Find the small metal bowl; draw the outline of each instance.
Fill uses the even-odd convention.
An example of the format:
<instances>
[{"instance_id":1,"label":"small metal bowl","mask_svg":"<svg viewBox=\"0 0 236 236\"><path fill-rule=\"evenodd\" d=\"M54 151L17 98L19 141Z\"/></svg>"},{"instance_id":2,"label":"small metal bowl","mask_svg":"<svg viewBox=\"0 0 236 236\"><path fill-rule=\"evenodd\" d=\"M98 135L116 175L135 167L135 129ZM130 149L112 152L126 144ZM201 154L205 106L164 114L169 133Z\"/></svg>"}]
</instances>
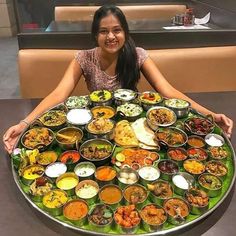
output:
<instances>
[{"instance_id":1,"label":"small metal bowl","mask_svg":"<svg viewBox=\"0 0 236 236\"><path fill-rule=\"evenodd\" d=\"M80 128L74 127L65 127L57 132L55 137L56 141L59 146L60 147L65 150L76 149L83 138L83 132ZM67 135L71 133L73 135Z\"/></svg>"},{"instance_id":2,"label":"small metal bowl","mask_svg":"<svg viewBox=\"0 0 236 236\"><path fill-rule=\"evenodd\" d=\"M164 159L158 162L158 169L159 169L161 174L160 177L165 180L170 181L171 181L173 175L177 173L179 170L179 168L176 162L173 161L168 159Z\"/></svg>"},{"instance_id":3,"label":"small metal bowl","mask_svg":"<svg viewBox=\"0 0 236 236\"><path fill-rule=\"evenodd\" d=\"M84 180L80 182L78 182L80 183L76 186L75 191L77 197L84 200L90 205L94 204L96 202L99 190L99 186L98 185L95 181L91 180ZM84 188L83 189L83 190L80 189ZM92 190L91 188L92 185Z\"/></svg>"},{"instance_id":4,"label":"small metal bowl","mask_svg":"<svg viewBox=\"0 0 236 236\"><path fill-rule=\"evenodd\" d=\"M55 110L53 109L46 112L41 116L38 119L42 124L45 127L53 130L57 130L60 129L66 125L66 115L65 111L59 110Z\"/></svg>"},{"instance_id":5,"label":"small metal bowl","mask_svg":"<svg viewBox=\"0 0 236 236\"><path fill-rule=\"evenodd\" d=\"M203 162L202 164L202 162L195 159L188 159L184 161L183 166L186 172L187 172L192 175L196 178L200 175L205 171L205 166Z\"/></svg>"},{"instance_id":6,"label":"small metal bowl","mask_svg":"<svg viewBox=\"0 0 236 236\"><path fill-rule=\"evenodd\" d=\"M82 109L74 109L70 110L67 114L67 122L70 126L74 126L82 129L83 131L84 126L90 122L93 118L93 116L90 110L80 108Z\"/></svg>"},{"instance_id":7,"label":"small metal bowl","mask_svg":"<svg viewBox=\"0 0 236 236\"><path fill-rule=\"evenodd\" d=\"M94 120L93 120L85 126L85 128L88 134L88 138L92 138L92 139L96 138L100 138L110 140L112 140L114 136L113 131L114 133L115 123L115 122L109 119L104 119L104 120L105 122L109 122L113 125L111 129L107 131L103 132L103 131L96 130L98 131L93 131L90 129L90 125L98 120L99 118ZM100 118L101 119L102 119L104 118Z\"/></svg>"},{"instance_id":8,"label":"small metal bowl","mask_svg":"<svg viewBox=\"0 0 236 236\"><path fill-rule=\"evenodd\" d=\"M195 159L204 163L206 162L208 158L208 154L206 150L202 148L196 148L192 147L187 150L188 156L191 159Z\"/></svg>"},{"instance_id":9,"label":"small metal bowl","mask_svg":"<svg viewBox=\"0 0 236 236\"><path fill-rule=\"evenodd\" d=\"M187 143L189 147L199 148L203 148L205 145L206 144L204 138L201 137L197 135L190 135L188 138L188 139Z\"/></svg>"},{"instance_id":10,"label":"small metal bowl","mask_svg":"<svg viewBox=\"0 0 236 236\"><path fill-rule=\"evenodd\" d=\"M53 131L48 128L44 127L35 127L28 130L22 135L20 140L23 147L30 150L37 149L41 152L47 150L53 142L55 138L54 135ZM29 145L30 140L31 141L34 143L31 145ZM41 142L42 138L42 137L45 142ZM38 137L39 141L35 144ZM46 136L43 135L45 134Z\"/></svg>"},{"instance_id":11,"label":"small metal bowl","mask_svg":"<svg viewBox=\"0 0 236 236\"><path fill-rule=\"evenodd\" d=\"M41 165L46 166L57 161L58 157L58 154L54 151L48 150L43 152L42 152L37 155L36 158L37 163Z\"/></svg>"},{"instance_id":12,"label":"small metal bowl","mask_svg":"<svg viewBox=\"0 0 236 236\"><path fill-rule=\"evenodd\" d=\"M213 160L206 163L206 171L209 173L218 177L223 181L226 179L228 173L228 169L226 165L220 161L217 161ZM224 174L222 171L223 169L225 172Z\"/></svg>"},{"instance_id":13,"label":"small metal bowl","mask_svg":"<svg viewBox=\"0 0 236 236\"><path fill-rule=\"evenodd\" d=\"M116 169L110 166L101 166L97 168L94 175L95 177L96 182L98 183L100 187L101 187L108 184L112 184L116 183L116 179L117 173ZM100 176L101 174L106 168L106 175L102 174L102 176Z\"/></svg>"},{"instance_id":14,"label":"small metal bowl","mask_svg":"<svg viewBox=\"0 0 236 236\"><path fill-rule=\"evenodd\" d=\"M191 211L190 209L191 214L198 215L204 214L209 208L209 198L206 192L202 190L195 187L191 188L187 191L186 191L184 196L187 202L189 203L190 207ZM204 204L199 205L200 199L205 199L206 203ZM197 198L195 202L194 201L194 196L195 198L197 193ZM197 205L196 203L197 201Z\"/></svg>"},{"instance_id":15,"label":"small metal bowl","mask_svg":"<svg viewBox=\"0 0 236 236\"><path fill-rule=\"evenodd\" d=\"M224 163L226 163L229 155L228 150L223 146L221 147L209 147L208 150L209 155L210 159L223 162Z\"/></svg>"},{"instance_id":16,"label":"small metal bowl","mask_svg":"<svg viewBox=\"0 0 236 236\"><path fill-rule=\"evenodd\" d=\"M147 186L146 185L151 183L152 182L157 180L160 176L160 170L153 166L145 166L141 167L138 171L138 173L140 178L140 182L143 186Z\"/></svg>"},{"instance_id":17,"label":"small metal bowl","mask_svg":"<svg viewBox=\"0 0 236 236\"><path fill-rule=\"evenodd\" d=\"M113 184L110 184L106 185L101 188L100 189L98 195L101 203L108 205L114 210L115 210L121 201L123 197L123 195L122 191L119 187L119 186ZM118 196L117 195L119 196L115 199L114 196Z\"/></svg>"},{"instance_id":18,"label":"small metal bowl","mask_svg":"<svg viewBox=\"0 0 236 236\"><path fill-rule=\"evenodd\" d=\"M186 219L190 212L190 208L188 203L184 200L181 198L180 198L174 197L176 198L171 198L165 201L163 205L163 207L166 212L168 217L167 221L172 224L175 225L180 225L184 223L185 223ZM176 207L178 210L181 206L183 210L184 208L184 215L180 215L180 214L176 209ZM171 207L173 208L173 212L177 213L174 215L170 214L171 212ZM177 208L177 202L178 204L179 202L178 206L179 205Z\"/></svg>"},{"instance_id":19,"label":"small metal bowl","mask_svg":"<svg viewBox=\"0 0 236 236\"><path fill-rule=\"evenodd\" d=\"M89 225L92 230L97 232L104 233L108 233L111 229L113 223L114 215L113 210L108 206L104 204L96 204L90 211L88 217ZM92 219L94 214L99 214L100 212L103 216L105 210L107 212L109 211L111 214L110 221L108 223L101 225L95 223ZM102 220L102 217L96 217L97 220L98 218Z\"/></svg>"},{"instance_id":20,"label":"small metal bowl","mask_svg":"<svg viewBox=\"0 0 236 236\"><path fill-rule=\"evenodd\" d=\"M142 221L143 227L147 232L156 232L161 230L163 226L167 219L167 216L165 210L160 206L156 204L151 203L146 205L141 209L139 213L141 217ZM149 222L144 219L146 219L145 215L148 215L148 217L153 216L148 214L150 212L148 211L152 211L153 213L153 209L155 211L159 211L160 213L156 215L164 214L163 215L164 220L160 219L158 219L162 222L152 223L154 222ZM149 209L150 207L150 210Z\"/></svg>"},{"instance_id":21,"label":"small metal bowl","mask_svg":"<svg viewBox=\"0 0 236 236\"><path fill-rule=\"evenodd\" d=\"M129 167L123 167L117 174L117 178L119 187L123 189L127 187L128 185L135 184L139 181L139 176L137 172L133 169Z\"/></svg>"},{"instance_id":22,"label":"small metal bowl","mask_svg":"<svg viewBox=\"0 0 236 236\"><path fill-rule=\"evenodd\" d=\"M21 180L23 184L28 186L32 184L34 180L42 176L43 176L45 170L43 166L38 164L35 164L27 166L22 170L22 173Z\"/></svg>"},{"instance_id":23,"label":"small metal bowl","mask_svg":"<svg viewBox=\"0 0 236 236\"><path fill-rule=\"evenodd\" d=\"M167 151L167 158L171 160L176 162L180 168L181 167L182 167L184 160L186 160L188 157L187 152L184 148L178 147L176 148L169 148Z\"/></svg>"},{"instance_id":24,"label":"small metal bowl","mask_svg":"<svg viewBox=\"0 0 236 236\"><path fill-rule=\"evenodd\" d=\"M135 234L139 228L141 220L139 213L137 210L134 205L130 205L126 206L121 206L117 208L114 214L114 218L116 225L116 229L119 233L129 235L131 234ZM123 218L119 213L120 211L124 212L128 212L125 210L127 209L130 214L136 215L135 218L137 219L137 223L134 225L132 225L129 227L119 224L121 223L116 220L120 218L120 216ZM130 217L128 216L127 216L128 218Z\"/></svg>"},{"instance_id":25,"label":"small metal bowl","mask_svg":"<svg viewBox=\"0 0 236 236\"><path fill-rule=\"evenodd\" d=\"M79 182L79 178L78 177L75 173L71 172L67 172L59 176L56 180L56 185L58 189L64 190L67 194L68 196L72 196L75 195L75 188ZM67 184L70 183L70 185ZM63 182L64 180L64 184Z\"/></svg>"},{"instance_id":26,"label":"small metal bowl","mask_svg":"<svg viewBox=\"0 0 236 236\"><path fill-rule=\"evenodd\" d=\"M69 171L73 171L74 169L74 168L79 161L80 159L80 155L78 151L74 150L68 150L64 152L63 152L60 156L58 160L63 163L66 164L68 172Z\"/></svg>"},{"instance_id":27,"label":"small metal bowl","mask_svg":"<svg viewBox=\"0 0 236 236\"><path fill-rule=\"evenodd\" d=\"M220 195L222 191L223 182L222 181L220 178L214 175L206 173L203 174L198 177L198 181L200 188L204 190L208 195L210 197L215 197ZM211 184L212 179L213 181L214 179L217 183L216 187L214 189L206 186L206 184Z\"/></svg>"},{"instance_id":28,"label":"small metal bowl","mask_svg":"<svg viewBox=\"0 0 236 236\"><path fill-rule=\"evenodd\" d=\"M77 226L82 226L86 223L87 219L87 215L89 210L89 208L87 204L84 200L78 199L73 199L75 200L71 200L66 203L63 208L63 216L72 223ZM83 209L82 211L81 208L83 205ZM86 208L86 211L83 210L85 210ZM71 215L72 213L72 217Z\"/></svg>"},{"instance_id":29,"label":"small metal bowl","mask_svg":"<svg viewBox=\"0 0 236 236\"><path fill-rule=\"evenodd\" d=\"M225 143L225 142L224 138L220 135L213 133L209 134L205 136L205 141L208 146L210 147L214 146L212 147L220 147L224 145Z\"/></svg>"},{"instance_id":30,"label":"small metal bowl","mask_svg":"<svg viewBox=\"0 0 236 236\"><path fill-rule=\"evenodd\" d=\"M81 181L84 180L89 179L93 179L96 168L94 164L90 162L86 162L88 161L84 162L81 162L76 165L74 169L75 174L78 176Z\"/></svg>"},{"instance_id":31,"label":"small metal bowl","mask_svg":"<svg viewBox=\"0 0 236 236\"><path fill-rule=\"evenodd\" d=\"M173 125L176 122L177 118L175 113L170 109L166 107L162 106L156 106L149 109L146 114L147 122L148 126L153 130L155 131L160 127L165 127ZM154 120L160 115L161 116L163 116L163 114L157 113L155 114L154 112L159 110L162 110L164 112L168 112L169 116L170 114L170 119L167 123L167 121L163 122L159 122L158 120ZM152 120L151 116L155 116ZM152 114L154 113L155 115Z\"/></svg>"},{"instance_id":32,"label":"small metal bowl","mask_svg":"<svg viewBox=\"0 0 236 236\"><path fill-rule=\"evenodd\" d=\"M146 91L142 93L141 93L138 98L138 99L145 111L147 111L151 108L155 106L158 106L163 100L163 98L159 93L151 91Z\"/></svg>"},{"instance_id":33,"label":"small metal bowl","mask_svg":"<svg viewBox=\"0 0 236 236\"><path fill-rule=\"evenodd\" d=\"M173 110L175 113L178 119L179 118L183 118L188 116L190 109L191 104L188 101L180 99L168 99L164 101L164 105L169 108Z\"/></svg>"},{"instance_id":34,"label":"small metal bowl","mask_svg":"<svg viewBox=\"0 0 236 236\"><path fill-rule=\"evenodd\" d=\"M100 118L102 117L108 119L113 119L116 114L116 110L113 107L109 106L96 106L92 108L91 107L91 111L92 113L94 118L97 119L95 118Z\"/></svg>"},{"instance_id":35,"label":"small metal bowl","mask_svg":"<svg viewBox=\"0 0 236 236\"><path fill-rule=\"evenodd\" d=\"M48 177L54 182L56 181L56 178L63 174L67 171L67 167L64 163L58 162L54 162L56 163L53 163L47 166L45 170L45 175Z\"/></svg>"},{"instance_id":36,"label":"small metal bowl","mask_svg":"<svg viewBox=\"0 0 236 236\"><path fill-rule=\"evenodd\" d=\"M173 148L180 147L184 146L187 142L188 138L187 134L182 130L178 128L172 127L163 127L165 128L157 129L155 132L155 137L159 144L165 148ZM180 134L182 137L182 139L177 142L176 141L175 137L178 136L178 139Z\"/></svg>"},{"instance_id":37,"label":"small metal bowl","mask_svg":"<svg viewBox=\"0 0 236 236\"><path fill-rule=\"evenodd\" d=\"M62 215L63 211L63 207L66 203L68 201L68 197L66 192L62 190L58 189L55 189L48 192L48 193L44 195L42 201L44 209L50 214L54 216L57 216ZM60 198L60 202L59 200Z\"/></svg>"},{"instance_id":38,"label":"small metal bowl","mask_svg":"<svg viewBox=\"0 0 236 236\"><path fill-rule=\"evenodd\" d=\"M191 175L185 172L180 172L172 176L172 182L174 186L174 192L179 195L182 196L184 195L186 191L194 185L195 181L194 177Z\"/></svg>"},{"instance_id":39,"label":"small metal bowl","mask_svg":"<svg viewBox=\"0 0 236 236\"><path fill-rule=\"evenodd\" d=\"M140 105L132 103L126 103L117 107L117 116L122 119L124 120L128 120L128 121L132 122L136 121L140 117L143 112L143 108ZM135 109L136 113L133 113Z\"/></svg>"},{"instance_id":40,"label":"small metal bowl","mask_svg":"<svg viewBox=\"0 0 236 236\"><path fill-rule=\"evenodd\" d=\"M84 108L88 108L90 104L89 96L70 96L70 98L69 96L65 102L66 107L69 109Z\"/></svg>"},{"instance_id":41,"label":"small metal bowl","mask_svg":"<svg viewBox=\"0 0 236 236\"><path fill-rule=\"evenodd\" d=\"M148 192L144 186L138 184L134 184L129 186L128 186L123 190L123 194L125 205L131 205L131 204L135 205L137 209L140 209L146 204L148 196ZM137 195L140 196L143 192L143 196L144 195L142 200L140 202L140 199L133 201L132 195L133 196Z\"/></svg>"},{"instance_id":42,"label":"small metal bowl","mask_svg":"<svg viewBox=\"0 0 236 236\"><path fill-rule=\"evenodd\" d=\"M151 202L155 203L159 205L162 205L165 200L170 198L172 197L174 192L172 187L169 182L162 180L158 180L149 185L147 185L148 190L150 190L149 199L150 197Z\"/></svg>"},{"instance_id":43,"label":"small metal bowl","mask_svg":"<svg viewBox=\"0 0 236 236\"><path fill-rule=\"evenodd\" d=\"M90 100L91 101L93 106L110 106L112 103L113 95L110 91L106 90L95 90L97 91L93 91L89 96ZM97 99L94 98L97 97Z\"/></svg>"},{"instance_id":44,"label":"small metal bowl","mask_svg":"<svg viewBox=\"0 0 236 236\"><path fill-rule=\"evenodd\" d=\"M113 95L115 104L117 106L124 104L128 102L131 102L136 98L137 94L135 91L128 89L116 89L118 90L114 91Z\"/></svg>"},{"instance_id":45,"label":"small metal bowl","mask_svg":"<svg viewBox=\"0 0 236 236\"><path fill-rule=\"evenodd\" d=\"M79 152L81 156L84 160L92 162L96 166L101 166L107 164L111 161L111 157L113 153L114 149L114 145L109 141L105 139L101 139L97 138L98 139L92 139L88 140L81 144L79 151ZM104 146L106 146L108 150L107 149L108 154L102 158L100 156L100 158L94 155L95 151L98 152L97 150L101 145L104 150ZM90 156L86 155L85 154L85 150L88 150L89 148ZM92 152L90 147L93 147L94 151L93 149ZM91 157L91 158L88 157L92 156Z\"/></svg>"}]
</instances>

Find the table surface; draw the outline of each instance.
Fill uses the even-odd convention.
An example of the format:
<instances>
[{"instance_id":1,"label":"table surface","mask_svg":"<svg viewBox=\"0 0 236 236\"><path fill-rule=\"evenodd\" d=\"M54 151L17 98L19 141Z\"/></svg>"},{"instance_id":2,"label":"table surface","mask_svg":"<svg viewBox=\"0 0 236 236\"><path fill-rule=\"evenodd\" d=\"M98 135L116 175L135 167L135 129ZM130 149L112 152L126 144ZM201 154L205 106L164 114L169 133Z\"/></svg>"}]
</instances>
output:
<instances>
[{"instance_id":1,"label":"table surface","mask_svg":"<svg viewBox=\"0 0 236 236\"><path fill-rule=\"evenodd\" d=\"M12 177L11 168L9 158L3 147L2 142L1 141L0 150L0 190L0 235L4 236L23 235L40 236L44 235L51 236L65 235L70 236L79 236L78 232L73 231L58 224L47 218L32 207L24 198L18 189ZM188 228L187 228L175 235L189 236L190 235L197 236L201 235L208 236L230 236L235 235L235 229L234 224L231 223L236 215L236 200L235 185L226 199L213 213L203 220ZM0 133L1 139L4 132L8 127L16 123L23 118L38 104L39 100L31 99L6 99L0 100ZM220 92L218 93L197 93L187 94L193 99L212 110L221 113L225 113L235 121L236 121L236 111L235 106L236 96L236 92ZM234 147L236 147L236 132L235 129L231 140Z\"/></svg>"}]
</instances>

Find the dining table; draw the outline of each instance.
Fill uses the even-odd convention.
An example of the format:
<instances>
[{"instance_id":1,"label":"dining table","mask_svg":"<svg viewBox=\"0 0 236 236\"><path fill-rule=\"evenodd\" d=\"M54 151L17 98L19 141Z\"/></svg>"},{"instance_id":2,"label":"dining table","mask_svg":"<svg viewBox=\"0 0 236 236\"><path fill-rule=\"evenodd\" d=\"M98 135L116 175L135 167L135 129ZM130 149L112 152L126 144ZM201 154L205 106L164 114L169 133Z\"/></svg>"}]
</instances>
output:
<instances>
[{"instance_id":1,"label":"dining table","mask_svg":"<svg viewBox=\"0 0 236 236\"><path fill-rule=\"evenodd\" d=\"M13 179L10 157L3 147L2 137L7 128L15 124L26 117L39 103L41 99L0 99L0 134L1 138L0 153L0 211L0 236L11 236L15 235L22 236L28 235L33 236L57 236L61 235L65 236L80 236L85 235L80 232L68 228L50 219L33 207L25 198L21 193ZM233 185L230 192L224 200L210 215L188 227L186 227L179 231L173 233L173 235L192 236L197 236L201 235L206 236L230 236L235 235L234 217L236 217L236 198L235 185ZM236 91L231 91L227 92L187 93L188 96L204 106L217 113L223 113L235 121L236 121L236 111L235 107L236 95ZM236 131L234 128L231 140L232 146L236 148ZM92 235L89 231L86 235Z\"/></svg>"}]
</instances>

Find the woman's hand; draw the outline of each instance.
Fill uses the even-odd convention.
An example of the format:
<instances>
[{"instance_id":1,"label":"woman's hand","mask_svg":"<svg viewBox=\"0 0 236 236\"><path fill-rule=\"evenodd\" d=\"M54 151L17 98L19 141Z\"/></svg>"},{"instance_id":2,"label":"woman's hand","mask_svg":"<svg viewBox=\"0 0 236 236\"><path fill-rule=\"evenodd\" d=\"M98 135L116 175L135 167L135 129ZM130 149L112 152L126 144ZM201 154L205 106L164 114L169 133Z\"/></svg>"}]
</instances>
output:
<instances>
[{"instance_id":1,"label":"woman's hand","mask_svg":"<svg viewBox=\"0 0 236 236\"><path fill-rule=\"evenodd\" d=\"M9 128L5 133L3 137L4 146L6 151L10 154L12 153L15 144L17 140L17 139L22 132L26 126L26 124L22 122L20 122L20 123Z\"/></svg>"},{"instance_id":2,"label":"woman's hand","mask_svg":"<svg viewBox=\"0 0 236 236\"><path fill-rule=\"evenodd\" d=\"M225 115L223 114L214 114L214 119L216 123L220 126L229 138L231 137L233 126L233 121Z\"/></svg>"}]
</instances>

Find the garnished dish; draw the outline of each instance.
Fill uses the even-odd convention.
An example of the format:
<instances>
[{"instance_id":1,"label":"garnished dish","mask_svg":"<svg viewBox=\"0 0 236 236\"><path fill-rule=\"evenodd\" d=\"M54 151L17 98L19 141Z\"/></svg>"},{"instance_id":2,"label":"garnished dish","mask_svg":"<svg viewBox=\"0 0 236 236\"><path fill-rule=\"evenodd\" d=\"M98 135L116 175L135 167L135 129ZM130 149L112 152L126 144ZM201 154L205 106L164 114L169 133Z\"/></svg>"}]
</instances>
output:
<instances>
[{"instance_id":1,"label":"garnished dish","mask_svg":"<svg viewBox=\"0 0 236 236\"><path fill-rule=\"evenodd\" d=\"M70 97L66 100L65 105L66 105L68 109L83 108L87 108L89 106L90 100L89 102L89 97L87 96L72 96Z\"/></svg>"},{"instance_id":2,"label":"garnished dish","mask_svg":"<svg viewBox=\"0 0 236 236\"><path fill-rule=\"evenodd\" d=\"M191 208L191 213L194 214L202 214L206 212L208 210L209 206L209 198L206 192L202 190L195 187L192 187L186 192L185 197L188 203L190 204Z\"/></svg>"},{"instance_id":3,"label":"garnished dish","mask_svg":"<svg viewBox=\"0 0 236 236\"><path fill-rule=\"evenodd\" d=\"M49 129L44 127L36 127L38 128L33 128L27 131L21 138L21 142L23 146L27 149L31 149L31 150L36 148L41 149L45 149L43 148L47 147L53 142L54 138L53 132Z\"/></svg>"},{"instance_id":4,"label":"garnished dish","mask_svg":"<svg viewBox=\"0 0 236 236\"><path fill-rule=\"evenodd\" d=\"M188 119L184 122L185 129L193 134L200 135L204 136L212 132L214 128L214 124L209 120L207 118L197 117L193 117Z\"/></svg>"},{"instance_id":5,"label":"garnished dish","mask_svg":"<svg viewBox=\"0 0 236 236\"><path fill-rule=\"evenodd\" d=\"M140 215L144 223L144 228L148 231L153 232L157 230L162 227L164 223L167 219L167 216L165 210L161 207L155 204L149 204L145 206L144 206L140 212ZM146 226L147 225L149 226Z\"/></svg>"},{"instance_id":6,"label":"garnished dish","mask_svg":"<svg viewBox=\"0 0 236 236\"><path fill-rule=\"evenodd\" d=\"M177 128L172 127L172 128L167 127L167 128L160 129L155 132L156 139L163 144L163 143L169 147L179 147L184 145L187 141L187 136L185 132Z\"/></svg>"},{"instance_id":7,"label":"garnished dish","mask_svg":"<svg viewBox=\"0 0 236 236\"><path fill-rule=\"evenodd\" d=\"M92 102L94 106L99 105L110 105L112 101L111 98L112 100L112 93L110 91L106 90L96 90L98 91L93 91L89 96L89 97Z\"/></svg>"},{"instance_id":8,"label":"garnished dish","mask_svg":"<svg viewBox=\"0 0 236 236\"><path fill-rule=\"evenodd\" d=\"M147 111L147 122L151 129L155 130L159 127L164 127L169 126L175 123L177 118L176 117L175 113L170 109L165 107L158 106L152 108Z\"/></svg>"},{"instance_id":9,"label":"garnished dish","mask_svg":"<svg viewBox=\"0 0 236 236\"><path fill-rule=\"evenodd\" d=\"M168 215L168 221L173 224L177 224L176 225L184 223L184 222L186 218L189 214L189 207L187 203L182 199L178 198L173 198L166 200L164 203L164 209Z\"/></svg>"},{"instance_id":10,"label":"garnished dish","mask_svg":"<svg viewBox=\"0 0 236 236\"><path fill-rule=\"evenodd\" d=\"M162 97L159 93L150 91L145 91L147 92L144 92L139 95L139 99L142 103L146 104L150 104L155 105L161 102L162 101Z\"/></svg>"},{"instance_id":11,"label":"garnished dish","mask_svg":"<svg viewBox=\"0 0 236 236\"><path fill-rule=\"evenodd\" d=\"M116 113L115 109L113 107L107 106L96 106L91 109L92 114L95 119L99 118L110 119L114 117Z\"/></svg>"},{"instance_id":12,"label":"garnished dish","mask_svg":"<svg viewBox=\"0 0 236 236\"><path fill-rule=\"evenodd\" d=\"M124 103L126 104L123 104L117 107L117 112L121 112L119 114L125 118L126 119L133 121L139 117L143 111L142 107L137 104L128 103Z\"/></svg>"},{"instance_id":13,"label":"garnished dish","mask_svg":"<svg viewBox=\"0 0 236 236\"><path fill-rule=\"evenodd\" d=\"M135 185L128 186L125 188L123 194L124 194L124 198L129 204L133 204L136 205L140 203L142 203L146 200L148 195L146 189L142 186L137 184L133 184Z\"/></svg>"},{"instance_id":14,"label":"garnished dish","mask_svg":"<svg viewBox=\"0 0 236 236\"><path fill-rule=\"evenodd\" d=\"M58 110L52 110L43 114L39 119L45 127L46 127L50 128L55 129L62 126L66 121L66 113L64 111Z\"/></svg>"},{"instance_id":15,"label":"garnished dish","mask_svg":"<svg viewBox=\"0 0 236 236\"><path fill-rule=\"evenodd\" d=\"M218 126L214 122L198 113L190 107L188 102L177 99L163 99L158 93L150 91L142 93L136 98L137 92L123 89L114 92L103 90L95 92L87 96L71 97L63 103L44 113L45 122L51 122L49 128L37 119L24 130L11 156L13 177L21 192L34 208L57 223L74 230L81 234L86 233L98 236L127 234L150 235L178 234L180 228L186 231L186 227L196 223L212 213L221 204L232 188L235 176L235 155L230 141ZM57 122L56 115L62 107L67 122ZM141 109L137 116L128 116L129 112L134 113L132 107L139 104ZM116 111L118 107L125 107L127 113ZM151 115L154 122L154 126L148 121ZM33 125L42 125L39 128Z\"/></svg>"},{"instance_id":16,"label":"garnished dish","mask_svg":"<svg viewBox=\"0 0 236 236\"><path fill-rule=\"evenodd\" d=\"M223 161L226 161L228 156L229 156L229 155L225 147L223 146L221 147L210 147L209 149L209 153L212 159Z\"/></svg>"},{"instance_id":17,"label":"garnished dish","mask_svg":"<svg viewBox=\"0 0 236 236\"><path fill-rule=\"evenodd\" d=\"M135 98L137 94L133 90L127 89L117 89L118 90L114 91L114 94L113 95L115 100L118 106L119 105L123 103L131 101Z\"/></svg>"},{"instance_id":18,"label":"garnished dish","mask_svg":"<svg viewBox=\"0 0 236 236\"><path fill-rule=\"evenodd\" d=\"M189 148L187 151L188 157L191 159L195 159L201 161L206 161L208 157L208 155L207 151L201 148Z\"/></svg>"}]
</instances>

